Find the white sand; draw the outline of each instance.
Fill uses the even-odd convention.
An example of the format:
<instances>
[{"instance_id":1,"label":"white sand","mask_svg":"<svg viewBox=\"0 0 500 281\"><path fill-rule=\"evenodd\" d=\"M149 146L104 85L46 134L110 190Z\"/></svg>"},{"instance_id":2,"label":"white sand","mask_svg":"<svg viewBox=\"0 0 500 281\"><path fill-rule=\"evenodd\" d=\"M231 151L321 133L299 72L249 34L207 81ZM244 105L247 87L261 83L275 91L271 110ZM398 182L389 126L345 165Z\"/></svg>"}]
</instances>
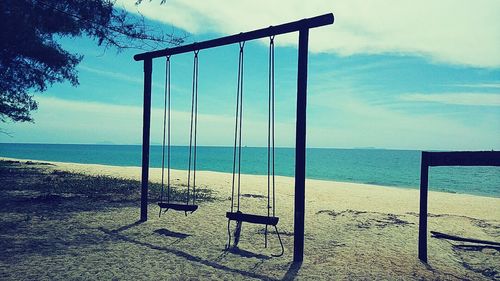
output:
<instances>
[{"instance_id":1,"label":"white sand","mask_svg":"<svg viewBox=\"0 0 500 281\"><path fill-rule=\"evenodd\" d=\"M35 214L32 219L33 237L14 237L20 241L31 240L41 243L51 235L51 229L60 236L61 244L51 255L35 252L22 255L15 267L0 264L0 279L57 279L61 280L74 279L141 280L193 280L204 279L225 280L246 279L349 280L356 279L401 280L438 279L451 280L464 278L478 280L500 278L500 252L494 249L456 250L450 242L429 237L429 265L422 264L417 257L419 190L315 180L306 180L305 259L299 270L290 267L293 251L293 220L294 178L277 177L276 213L280 218L279 227L285 247L285 256L278 258L270 257L279 251L279 244L273 232L270 236L270 248L264 249L263 226L244 224L239 248L248 252L230 253L224 251L227 235L227 221L224 214L230 208L231 174L201 171L196 174L200 186L216 190L219 201L201 204L199 210L186 217L183 213L170 211L158 219L158 206L149 204L149 222L133 225L139 217L139 206L76 213L57 222L43 220L43 216ZM429 229L456 235L500 242L500 198L496 198L436 192L429 192ZM140 180L141 168L51 162L56 165L55 169L97 175L106 175ZM242 194L266 195L267 176L242 175ZM266 214L265 198L243 197L241 206L245 213ZM186 171L172 171L172 177L176 183L186 183ZM154 168L150 170L150 181L161 181L161 169ZM1 214L3 219L11 219L16 214Z\"/></svg>"}]
</instances>

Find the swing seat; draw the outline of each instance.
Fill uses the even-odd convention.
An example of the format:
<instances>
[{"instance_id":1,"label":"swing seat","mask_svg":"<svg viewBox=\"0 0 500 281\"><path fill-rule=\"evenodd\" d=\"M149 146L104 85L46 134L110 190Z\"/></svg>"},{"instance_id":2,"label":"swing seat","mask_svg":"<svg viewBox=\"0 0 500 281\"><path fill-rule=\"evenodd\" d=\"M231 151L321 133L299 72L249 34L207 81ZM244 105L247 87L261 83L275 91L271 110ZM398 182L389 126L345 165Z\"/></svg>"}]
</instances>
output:
<instances>
[{"instance_id":1,"label":"swing seat","mask_svg":"<svg viewBox=\"0 0 500 281\"><path fill-rule=\"evenodd\" d=\"M191 212L193 212L197 210L198 209L198 205L183 204L169 203L163 202L159 202L158 204L160 208L165 209L170 209L178 211Z\"/></svg>"},{"instance_id":2,"label":"swing seat","mask_svg":"<svg viewBox=\"0 0 500 281\"><path fill-rule=\"evenodd\" d=\"M247 214L239 212L228 212L227 211L226 216L229 220L232 220L240 222L245 222L257 224L276 226L278 224L279 218L280 217L271 217L259 215Z\"/></svg>"}]
</instances>

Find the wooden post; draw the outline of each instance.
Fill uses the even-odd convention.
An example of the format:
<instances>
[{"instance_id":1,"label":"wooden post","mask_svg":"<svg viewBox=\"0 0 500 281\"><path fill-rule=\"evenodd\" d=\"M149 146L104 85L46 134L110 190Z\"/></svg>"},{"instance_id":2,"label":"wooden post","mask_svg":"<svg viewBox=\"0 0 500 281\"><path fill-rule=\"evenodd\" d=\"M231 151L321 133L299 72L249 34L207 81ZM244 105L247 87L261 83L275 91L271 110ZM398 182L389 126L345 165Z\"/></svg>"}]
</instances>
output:
<instances>
[{"instance_id":1,"label":"wooden post","mask_svg":"<svg viewBox=\"0 0 500 281\"><path fill-rule=\"evenodd\" d=\"M152 77L152 59L151 58L144 60L144 91L143 114L143 127L142 150L142 166L141 189L141 210L140 221L147 221L148 205L148 189L149 167L150 138L151 93Z\"/></svg>"},{"instance_id":2,"label":"wooden post","mask_svg":"<svg viewBox=\"0 0 500 281\"><path fill-rule=\"evenodd\" d=\"M427 152L422 152L421 161L420 191L420 202L419 225L419 234L418 253L419 259L423 262L427 263L427 227L428 205L428 175L429 167L428 156Z\"/></svg>"},{"instance_id":3,"label":"wooden post","mask_svg":"<svg viewBox=\"0 0 500 281\"><path fill-rule=\"evenodd\" d=\"M295 160L295 184L294 207L294 251L293 262L298 263L303 262L304 250L304 232L305 210L305 199L306 145L306 113L307 91L307 71L308 49L308 29L301 29L299 32L298 57L297 88L297 101L296 124L296 137Z\"/></svg>"}]
</instances>

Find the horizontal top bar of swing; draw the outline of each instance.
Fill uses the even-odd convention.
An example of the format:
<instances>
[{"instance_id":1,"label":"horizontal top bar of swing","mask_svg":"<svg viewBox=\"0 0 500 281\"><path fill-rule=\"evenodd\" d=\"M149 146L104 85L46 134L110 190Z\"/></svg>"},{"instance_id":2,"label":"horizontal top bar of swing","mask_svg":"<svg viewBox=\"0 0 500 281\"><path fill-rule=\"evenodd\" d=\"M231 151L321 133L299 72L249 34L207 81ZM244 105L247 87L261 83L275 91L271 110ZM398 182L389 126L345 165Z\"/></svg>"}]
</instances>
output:
<instances>
[{"instance_id":1,"label":"horizontal top bar of swing","mask_svg":"<svg viewBox=\"0 0 500 281\"><path fill-rule=\"evenodd\" d=\"M334 15L330 13L319 16L304 19L279 25L233 35L210 40L201 42L196 42L191 44L170 48L138 54L133 57L137 61L150 59L184 53L204 49L237 43L282 34L328 25L334 23Z\"/></svg>"},{"instance_id":2,"label":"horizontal top bar of swing","mask_svg":"<svg viewBox=\"0 0 500 281\"><path fill-rule=\"evenodd\" d=\"M424 165L431 166L500 166L500 151L467 151L445 152L430 152L422 151L422 161Z\"/></svg>"}]
</instances>

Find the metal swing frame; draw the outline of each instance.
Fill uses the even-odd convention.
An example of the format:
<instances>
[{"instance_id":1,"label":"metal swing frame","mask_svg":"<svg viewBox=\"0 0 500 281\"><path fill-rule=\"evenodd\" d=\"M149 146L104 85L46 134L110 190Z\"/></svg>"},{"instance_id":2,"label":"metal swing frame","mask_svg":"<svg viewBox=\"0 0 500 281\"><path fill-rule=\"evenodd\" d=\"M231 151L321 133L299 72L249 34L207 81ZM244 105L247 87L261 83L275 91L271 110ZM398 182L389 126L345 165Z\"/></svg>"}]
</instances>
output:
<instances>
[{"instance_id":1,"label":"metal swing frame","mask_svg":"<svg viewBox=\"0 0 500 281\"><path fill-rule=\"evenodd\" d=\"M143 127L142 150L141 204L140 221L146 221L148 217L148 191L149 169L150 134L151 104L152 72L152 60L156 58L217 47L267 37L294 32L299 32L298 47L297 96L296 119L295 170L294 222L294 251L293 258L294 262L302 262L304 254L304 226L305 204L305 175L306 153L306 113L307 91L307 72L309 29L333 24L334 20L333 13L323 15L279 25L224 37L192 44L171 48L138 54L133 57L137 61L143 61L144 77Z\"/></svg>"}]
</instances>

